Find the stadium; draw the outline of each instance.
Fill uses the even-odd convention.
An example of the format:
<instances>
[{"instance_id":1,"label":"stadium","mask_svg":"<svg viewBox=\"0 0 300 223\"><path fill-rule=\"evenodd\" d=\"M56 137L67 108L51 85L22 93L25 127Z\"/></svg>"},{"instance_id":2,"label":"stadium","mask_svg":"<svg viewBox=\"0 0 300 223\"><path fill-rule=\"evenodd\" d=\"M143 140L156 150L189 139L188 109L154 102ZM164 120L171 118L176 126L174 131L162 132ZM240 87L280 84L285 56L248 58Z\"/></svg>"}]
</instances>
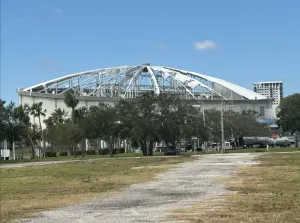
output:
<instances>
[{"instance_id":1,"label":"stadium","mask_svg":"<svg viewBox=\"0 0 300 223\"><path fill-rule=\"evenodd\" d=\"M70 89L72 89L78 93L79 102L78 107L96 105L100 102L108 103L112 105L121 99L133 100L141 94L148 91L154 91L155 94L168 93L178 94L183 99L188 101L204 110L214 108L220 110L222 105L223 110L230 109L237 112L241 112L247 110L253 110L258 112L263 119L275 117L273 106L273 99L263 96L248 89L218 78L213 77L190 71L162 66L151 66L149 63L136 66L123 66L92 70L68 75L41 83L30 87L17 90L20 105L28 104L30 105L37 102L43 102L43 106L47 111L46 119L56 108L62 108L68 111L69 110L64 103L64 93Z\"/></svg>"}]
</instances>

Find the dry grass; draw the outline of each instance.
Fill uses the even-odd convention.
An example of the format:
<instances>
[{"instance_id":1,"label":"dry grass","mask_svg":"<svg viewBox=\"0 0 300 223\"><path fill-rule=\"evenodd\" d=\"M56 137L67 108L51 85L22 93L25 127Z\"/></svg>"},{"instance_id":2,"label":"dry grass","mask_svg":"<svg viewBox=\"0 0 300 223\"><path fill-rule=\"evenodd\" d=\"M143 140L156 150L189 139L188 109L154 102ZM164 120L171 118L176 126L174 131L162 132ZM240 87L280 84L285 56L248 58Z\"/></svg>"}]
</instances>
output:
<instances>
[{"instance_id":1,"label":"dry grass","mask_svg":"<svg viewBox=\"0 0 300 223\"><path fill-rule=\"evenodd\" d=\"M89 199L98 198L102 196L108 196L112 193L116 193L121 187L132 184L154 179L155 174L159 173L168 169L174 164L190 160L193 158L181 157L169 158L159 157L154 158L120 159L113 159L90 162L69 163L63 164L44 166L38 166L10 169L0 169L1 177L1 189L0 187L1 203L0 222L6 222L13 219L29 217L39 213L39 211L75 203ZM134 168L140 166L154 166L157 168Z\"/></svg>"},{"instance_id":2,"label":"dry grass","mask_svg":"<svg viewBox=\"0 0 300 223\"><path fill-rule=\"evenodd\" d=\"M225 181L229 190L231 191L228 195L209 199L205 202L193 205L190 209L178 210L170 217L179 220L185 220L196 223L208 222L213 223L229 223L245 222L250 223L265 222L267 223L300 222L300 153L290 153L288 154L270 154L257 158L263 162L259 166L245 167L241 168L238 175Z\"/></svg>"}]
</instances>

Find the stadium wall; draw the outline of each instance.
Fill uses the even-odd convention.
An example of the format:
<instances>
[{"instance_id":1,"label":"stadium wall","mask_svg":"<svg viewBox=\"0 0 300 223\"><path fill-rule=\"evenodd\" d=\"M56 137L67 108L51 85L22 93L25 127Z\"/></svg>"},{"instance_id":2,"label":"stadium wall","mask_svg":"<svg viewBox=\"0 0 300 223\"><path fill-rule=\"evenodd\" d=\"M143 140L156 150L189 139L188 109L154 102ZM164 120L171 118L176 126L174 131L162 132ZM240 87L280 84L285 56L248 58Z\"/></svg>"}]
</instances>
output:
<instances>
[{"instance_id":1,"label":"stadium wall","mask_svg":"<svg viewBox=\"0 0 300 223\"><path fill-rule=\"evenodd\" d=\"M38 102L43 102L43 108L47 110L46 117L41 117L42 122L49 117L49 116L55 109L59 108L64 109L69 112L69 116L71 113L71 109L66 106L64 102L64 96L62 95L47 94L35 93L31 93L23 91L18 91L19 105L24 105L26 104L31 105ZM274 118L275 116L272 106L273 106L272 100L268 99L264 99L262 100L239 100L223 101L223 109L226 110L232 109L231 110L236 112L240 112L248 110L253 110L259 113L261 118ZM99 101L113 106L116 103L121 99L119 98L103 98L83 96L78 96L79 102L77 108L84 107L88 107L94 105L98 105ZM190 100L189 103L196 105L203 105L204 110L214 109L221 110L221 100L206 100L200 101ZM38 124L38 119L34 120L32 116L31 118L32 123ZM44 122L42 127L45 127ZM127 99L130 100L135 100L133 99Z\"/></svg>"}]
</instances>

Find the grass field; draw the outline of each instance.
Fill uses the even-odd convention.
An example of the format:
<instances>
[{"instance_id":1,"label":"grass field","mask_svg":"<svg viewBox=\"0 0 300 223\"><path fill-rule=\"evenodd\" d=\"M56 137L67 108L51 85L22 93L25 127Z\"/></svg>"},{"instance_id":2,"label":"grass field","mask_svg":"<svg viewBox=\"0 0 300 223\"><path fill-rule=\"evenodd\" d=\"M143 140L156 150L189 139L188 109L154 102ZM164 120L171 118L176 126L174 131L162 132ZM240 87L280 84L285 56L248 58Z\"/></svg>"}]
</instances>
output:
<instances>
[{"instance_id":1,"label":"grass field","mask_svg":"<svg viewBox=\"0 0 300 223\"><path fill-rule=\"evenodd\" d=\"M85 155L83 159L81 155L76 156L78 157L71 156L67 156L49 157L42 158L23 160L0 160L0 165L3 164L15 163L32 162L54 161L71 160L85 160L90 159L107 158L111 158L110 155ZM123 157L144 157L142 153L119 153L121 154L116 154L113 156L114 158ZM189 156L193 154L194 153L188 152L183 152L182 151L181 156ZM164 155L163 152L154 152L153 156L162 156Z\"/></svg>"},{"instance_id":2,"label":"grass field","mask_svg":"<svg viewBox=\"0 0 300 223\"><path fill-rule=\"evenodd\" d=\"M86 154L84 158L80 155L75 158L74 156L65 156L53 157L49 157L33 160L0 160L0 165L3 164L15 163L30 162L37 162L50 161L71 160L91 159L104 158L108 158L111 156L107 155L87 155ZM261 152L290 152L299 151L300 153L300 148L290 147L286 147L282 148L271 148L267 151L266 148L258 148L242 149L230 150L226 150L225 153L251 153L255 152L256 153ZM119 154L115 154L114 157L143 157L143 153L121 153ZM221 151L214 151L216 152L210 151L212 152L197 152L196 154L201 155L208 154L221 153ZM188 156L193 155L196 153L192 152L181 152L181 156ZM154 152L154 156L164 156L163 152Z\"/></svg>"},{"instance_id":3,"label":"grass field","mask_svg":"<svg viewBox=\"0 0 300 223\"><path fill-rule=\"evenodd\" d=\"M205 222L218 223L235 223L239 222L256 223L260 222L273 223L281 223L285 222L289 223L300 222L300 153L268 153L258 158L262 163L256 166L240 168L238 175L222 181L231 192L229 195L209 199L209 201L198 204L189 209L177 210L171 217L174 219L187 220L194 223L201 223Z\"/></svg>"},{"instance_id":4,"label":"grass field","mask_svg":"<svg viewBox=\"0 0 300 223\"><path fill-rule=\"evenodd\" d=\"M43 166L37 166L18 168L0 169L1 177L0 187L1 203L1 222L6 222L12 219L22 217L28 217L40 211L85 200L103 196L107 196L111 193L114 193L124 186L153 179L155 174L166 170L174 164L194 159L190 157L178 157L174 158L170 157L154 157L152 158L122 159L108 159L99 161L89 162L68 163L55 165ZM146 166L150 168L135 168L133 167Z\"/></svg>"}]
</instances>

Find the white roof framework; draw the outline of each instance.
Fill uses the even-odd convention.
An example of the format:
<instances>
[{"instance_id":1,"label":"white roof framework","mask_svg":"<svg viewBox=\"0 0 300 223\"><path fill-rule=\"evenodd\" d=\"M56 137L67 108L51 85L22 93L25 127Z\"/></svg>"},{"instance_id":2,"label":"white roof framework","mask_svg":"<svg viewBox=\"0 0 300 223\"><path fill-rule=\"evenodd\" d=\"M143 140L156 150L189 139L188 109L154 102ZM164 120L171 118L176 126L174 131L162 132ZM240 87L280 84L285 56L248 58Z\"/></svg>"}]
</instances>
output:
<instances>
[{"instance_id":1,"label":"white roof framework","mask_svg":"<svg viewBox=\"0 0 300 223\"><path fill-rule=\"evenodd\" d=\"M146 91L153 91L157 94L164 93L173 93L181 95L182 98L191 99L212 100L216 99L231 100L254 100L267 99L266 97L245 88L221 79L189 71L167 67L159 66L150 66L150 64L144 64L139 66L123 66L93 70L72 74L48 81L24 89L20 89L19 91L58 95L63 94L70 89L77 91L81 96L102 97L111 97L134 98Z\"/></svg>"}]
</instances>

